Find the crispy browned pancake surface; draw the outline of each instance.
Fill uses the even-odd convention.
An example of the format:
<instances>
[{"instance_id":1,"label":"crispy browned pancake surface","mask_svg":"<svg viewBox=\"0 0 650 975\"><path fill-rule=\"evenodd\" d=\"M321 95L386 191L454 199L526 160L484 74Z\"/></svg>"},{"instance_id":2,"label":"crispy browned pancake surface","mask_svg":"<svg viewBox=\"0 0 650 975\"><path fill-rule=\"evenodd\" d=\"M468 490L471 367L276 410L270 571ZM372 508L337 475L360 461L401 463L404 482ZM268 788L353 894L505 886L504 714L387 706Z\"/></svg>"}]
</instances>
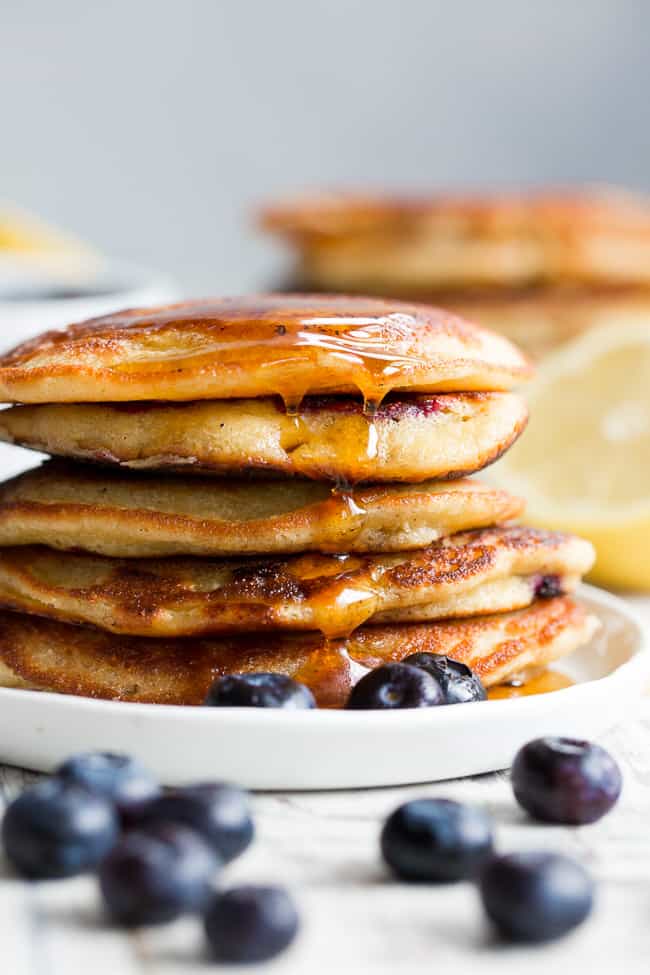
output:
<instances>
[{"instance_id":1,"label":"crispy browned pancake surface","mask_svg":"<svg viewBox=\"0 0 650 975\"><path fill-rule=\"evenodd\" d=\"M458 534L419 551L404 555L364 556L301 555L281 560L210 560L202 559L118 560L31 547L0 549L0 606L73 622L88 623L110 631L146 636L178 636L275 629L320 630L330 636L344 636L380 613L383 620L396 621L406 612L409 620L443 618L512 610L530 604L538 593L556 595L572 591L580 577L594 562L590 543L564 534L519 527L502 527Z\"/></svg>"},{"instance_id":2,"label":"crispy browned pancake surface","mask_svg":"<svg viewBox=\"0 0 650 975\"><path fill-rule=\"evenodd\" d=\"M528 362L508 341L435 308L376 299L307 295L260 295L246 298L205 299L169 306L124 311L39 336L0 357L0 401L30 403L221 399L278 395L295 408L306 394L359 394L376 406L389 392L496 391L510 388L530 373Z\"/></svg>"},{"instance_id":3,"label":"crispy browned pancake surface","mask_svg":"<svg viewBox=\"0 0 650 975\"><path fill-rule=\"evenodd\" d=\"M0 485L0 546L41 544L59 549L82 550L120 557L149 557L173 555L217 556L307 552L393 552L420 548L445 535L514 518L524 510L522 500L473 480L377 485L340 493L317 481L242 481L103 470L81 465L50 462Z\"/></svg>"},{"instance_id":4,"label":"crispy browned pancake surface","mask_svg":"<svg viewBox=\"0 0 650 975\"><path fill-rule=\"evenodd\" d=\"M478 673L487 686L502 682L519 672L544 665L567 654L588 641L599 626L598 620L566 596L534 604L531 608L512 613L467 620L423 624L363 627L346 640L330 642L315 634L290 635L266 634L259 636L212 639L157 640L123 636L19 614L0 612L0 660L4 666L0 682L7 686L18 682L62 693L119 700L174 704L201 704L213 679L232 672L270 671L289 675L311 687L321 707L342 707L352 686L370 668L419 652L443 653L466 663Z\"/></svg>"},{"instance_id":5,"label":"crispy browned pancake surface","mask_svg":"<svg viewBox=\"0 0 650 975\"><path fill-rule=\"evenodd\" d=\"M273 399L205 401L185 404L70 404L22 406L0 411L0 438L55 455L142 470L160 469L233 475L251 472L357 483L361 481L420 481L432 478L450 478L475 472L493 461L511 445L527 423L526 402L514 393L470 393L390 398L370 417L364 414L361 402L348 398L305 399L297 415L288 415L281 402Z\"/></svg>"}]
</instances>

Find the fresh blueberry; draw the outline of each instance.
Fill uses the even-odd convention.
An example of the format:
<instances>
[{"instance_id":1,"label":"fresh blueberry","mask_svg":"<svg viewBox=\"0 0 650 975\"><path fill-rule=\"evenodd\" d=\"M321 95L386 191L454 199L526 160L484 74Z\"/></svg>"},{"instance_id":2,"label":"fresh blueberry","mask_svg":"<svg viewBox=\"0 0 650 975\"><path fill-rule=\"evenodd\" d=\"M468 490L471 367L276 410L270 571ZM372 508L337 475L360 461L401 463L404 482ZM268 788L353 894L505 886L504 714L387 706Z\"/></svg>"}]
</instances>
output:
<instances>
[{"instance_id":1,"label":"fresh blueberry","mask_svg":"<svg viewBox=\"0 0 650 975\"><path fill-rule=\"evenodd\" d=\"M437 680L443 691L445 704L455 704L487 700L487 693L479 677L466 665L445 656L426 652L419 652L408 656L401 662L423 669Z\"/></svg>"},{"instance_id":2,"label":"fresh blueberry","mask_svg":"<svg viewBox=\"0 0 650 975\"><path fill-rule=\"evenodd\" d=\"M99 871L100 888L108 912L115 922L126 927L166 923L184 914L202 912L212 892L211 882L220 864L215 854L199 835L186 827L171 823L158 823L145 828L135 829L125 833L101 865Z\"/></svg>"},{"instance_id":3,"label":"fresh blueberry","mask_svg":"<svg viewBox=\"0 0 650 975\"><path fill-rule=\"evenodd\" d=\"M66 760L57 770L58 775L112 801L117 807L119 812L126 816L143 803L160 794L160 786L148 770L138 762L126 755L103 752L89 752L75 755Z\"/></svg>"},{"instance_id":4,"label":"fresh blueberry","mask_svg":"<svg viewBox=\"0 0 650 975\"><path fill-rule=\"evenodd\" d=\"M381 836L381 849L384 858L395 874L407 881L452 882L474 876L491 853L493 846L492 824L488 815L480 809L444 799L422 799L409 802L397 808L386 821Z\"/></svg>"},{"instance_id":5,"label":"fresh blueberry","mask_svg":"<svg viewBox=\"0 0 650 975\"><path fill-rule=\"evenodd\" d=\"M119 829L117 815L112 804L102 797L94 795L80 787L57 778L50 778L28 788L9 805L2 824L2 836L6 855L18 872L26 877L35 879L68 877L93 869L115 844Z\"/></svg>"},{"instance_id":6,"label":"fresh blueberry","mask_svg":"<svg viewBox=\"0 0 650 975\"><path fill-rule=\"evenodd\" d=\"M575 825L593 823L603 816L617 803L622 787L622 776L618 764L606 750L594 743L566 738L548 737L531 741L517 752L512 768L512 785L517 802L534 818L547 822Z\"/></svg>"},{"instance_id":7,"label":"fresh blueberry","mask_svg":"<svg viewBox=\"0 0 650 975\"><path fill-rule=\"evenodd\" d=\"M250 963L266 961L276 956L286 949L294 939L299 927L299 919L293 900L284 888L277 886L240 886L215 895L205 914L205 929L212 954L218 961L236 963Z\"/></svg>"},{"instance_id":8,"label":"fresh blueberry","mask_svg":"<svg viewBox=\"0 0 650 975\"><path fill-rule=\"evenodd\" d=\"M431 707L444 704L444 694L437 680L420 668L403 663L393 663L380 666L362 677L351 691L346 704L347 709L386 709Z\"/></svg>"},{"instance_id":9,"label":"fresh blueberry","mask_svg":"<svg viewBox=\"0 0 650 975\"><path fill-rule=\"evenodd\" d=\"M593 907L594 889L592 878L579 863L565 856L543 852L527 852L496 857L487 863L480 876L480 892L485 910L503 939L520 942L541 942L553 940L566 934L585 920Z\"/></svg>"},{"instance_id":10,"label":"fresh blueberry","mask_svg":"<svg viewBox=\"0 0 650 975\"><path fill-rule=\"evenodd\" d=\"M243 789L224 783L202 783L168 791L144 806L139 817L140 824L166 821L179 823L196 830L213 849L224 863L232 860L245 850L252 841L254 830L249 796Z\"/></svg>"},{"instance_id":11,"label":"fresh blueberry","mask_svg":"<svg viewBox=\"0 0 650 975\"><path fill-rule=\"evenodd\" d=\"M308 709L316 707L315 699L309 688L285 675L261 672L257 673L227 675L216 680L212 685L204 702L206 706L219 707L251 707L297 709Z\"/></svg>"}]
</instances>

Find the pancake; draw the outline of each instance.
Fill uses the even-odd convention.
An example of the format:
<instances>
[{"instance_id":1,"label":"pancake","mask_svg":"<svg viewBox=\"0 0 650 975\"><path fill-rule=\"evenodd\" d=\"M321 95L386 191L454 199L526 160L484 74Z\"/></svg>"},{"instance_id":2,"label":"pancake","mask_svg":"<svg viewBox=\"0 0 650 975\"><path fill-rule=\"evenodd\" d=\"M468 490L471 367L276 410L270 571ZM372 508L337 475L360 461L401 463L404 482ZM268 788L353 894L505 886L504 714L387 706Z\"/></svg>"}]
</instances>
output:
<instances>
[{"instance_id":1,"label":"pancake","mask_svg":"<svg viewBox=\"0 0 650 975\"><path fill-rule=\"evenodd\" d=\"M96 630L9 612L0 613L0 684L7 686L29 686L73 695L126 701L192 705L201 704L212 681L223 674L268 671L286 674L310 686L320 707L342 707L352 686L367 670L386 662L397 661L414 652L444 653L473 667L487 687L501 683L524 671L545 665L587 643L599 626L599 621L567 596L539 602L515 613L436 623L363 627L346 640L330 642L317 634L266 634L259 636L212 639L158 640L115 635Z\"/></svg>"},{"instance_id":2,"label":"pancake","mask_svg":"<svg viewBox=\"0 0 650 975\"><path fill-rule=\"evenodd\" d=\"M528 362L508 341L435 308L376 299L305 295L263 295L246 298L207 299L156 308L127 310L40 335L0 357L0 401L34 403L220 399L279 396L294 409L306 394L360 394L373 407L391 392L497 391L511 388L530 373Z\"/></svg>"},{"instance_id":3,"label":"pancake","mask_svg":"<svg viewBox=\"0 0 650 975\"><path fill-rule=\"evenodd\" d=\"M345 636L380 613L383 621L416 620L445 618L511 610L528 605L540 594L551 596L571 592L595 560L589 543L570 535L513 526L486 529L453 535L424 550L404 555L362 556L303 555L281 560L211 560L201 559L119 560L31 547L0 549L0 605L7 608L95 626L109 631L144 636L183 636L276 629L319 630L331 637Z\"/></svg>"},{"instance_id":4,"label":"pancake","mask_svg":"<svg viewBox=\"0 0 650 975\"><path fill-rule=\"evenodd\" d=\"M349 398L310 398L304 401L297 415L288 415L281 402L273 399L217 400L180 404L62 404L13 407L0 412L0 439L56 455L137 469L160 469L228 475L251 472L354 483L365 480L418 482L432 478L450 478L477 471L497 458L514 442L528 420L525 401L514 393L467 393L432 396L416 395L387 399L372 417L364 415L362 403Z\"/></svg>"},{"instance_id":5,"label":"pancake","mask_svg":"<svg viewBox=\"0 0 650 975\"><path fill-rule=\"evenodd\" d=\"M472 480L364 487L342 493L316 481L242 481L116 471L51 461L0 485L0 546L45 545L56 549L86 551L117 557L152 557L176 555L219 556L309 552L391 552L423 548L442 536L511 519L522 513L523 502L505 492Z\"/></svg>"},{"instance_id":6,"label":"pancake","mask_svg":"<svg viewBox=\"0 0 650 975\"><path fill-rule=\"evenodd\" d=\"M587 282L608 284L650 284L650 203L648 198L610 189L474 194L433 194L413 198L387 194L326 194L298 197L271 207L262 214L262 225L288 240L298 254L298 276L305 287L322 290L397 295L405 292L413 296L431 289L484 285L503 288L547 281Z\"/></svg>"}]
</instances>

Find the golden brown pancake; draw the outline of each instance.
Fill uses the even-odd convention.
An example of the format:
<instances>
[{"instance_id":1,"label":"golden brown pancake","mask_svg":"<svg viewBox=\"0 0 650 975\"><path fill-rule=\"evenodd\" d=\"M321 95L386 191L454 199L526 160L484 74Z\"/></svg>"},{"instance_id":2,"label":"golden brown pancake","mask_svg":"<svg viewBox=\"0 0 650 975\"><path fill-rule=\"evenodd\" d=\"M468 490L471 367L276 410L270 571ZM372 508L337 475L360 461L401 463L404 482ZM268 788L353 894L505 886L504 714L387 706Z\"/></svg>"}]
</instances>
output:
<instances>
[{"instance_id":1,"label":"golden brown pancake","mask_svg":"<svg viewBox=\"0 0 650 975\"><path fill-rule=\"evenodd\" d=\"M387 194L326 194L298 197L267 209L261 217L264 227L287 238L298 254L298 276L307 287L323 290L396 295L403 293L414 295L433 289L482 285L504 287L551 281L586 282L613 284L650 284L650 202L644 197L610 189L517 192L485 194L433 194L413 198Z\"/></svg>"},{"instance_id":2,"label":"golden brown pancake","mask_svg":"<svg viewBox=\"0 0 650 975\"><path fill-rule=\"evenodd\" d=\"M308 552L394 552L425 547L442 536L511 519L522 513L522 500L473 480L359 487L345 493L335 492L324 483L296 480L259 482L115 471L51 461L0 485L0 546L45 545L56 549L81 550L117 557L153 557L175 555L221 556Z\"/></svg>"},{"instance_id":3,"label":"golden brown pancake","mask_svg":"<svg viewBox=\"0 0 650 975\"><path fill-rule=\"evenodd\" d=\"M477 471L500 456L515 440L528 420L525 402L515 393L468 393L431 396L417 395L387 399L372 418L364 414L361 402L348 398L305 399L297 416L287 415L281 401L268 398L243 400L215 400L181 404L68 404L20 406L0 411L0 439L48 453L125 467L134 470L158 469L228 475L250 472L356 483L363 480L417 482L434 478L450 478Z\"/></svg>"},{"instance_id":4,"label":"golden brown pancake","mask_svg":"<svg viewBox=\"0 0 650 975\"><path fill-rule=\"evenodd\" d=\"M597 619L568 597L558 597L514 613L447 622L363 627L347 639L332 642L317 634L268 634L214 639L149 639L108 634L102 631L14 613L0 613L0 684L7 686L28 686L67 694L126 701L192 705L201 704L213 679L228 673L268 671L286 674L310 686L320 707L342 707L352 686L369 669L419 651L445 654L474 668L487 687L501 683L524 671L545 665L587 643L600 625Z\"/></svg>"},{"instance_id":5,"label":"golden brown pancake","mask_svg":"<svg viewBox=\"0 0 650 975\"><path fill-rule=\"evenodd\" d=\"M221 399L278 396L295 408L306 394L361 394L372 406L391 392L497 391L511 388L529 374L529 364L508 341L435 308L374 299L310 295L262 295L245 298L207 299L156 308L123 311L41 335L0 357L0 401L33 403Z\"/></svg>"},{"instance_id":6,"label":"golden brown pancake","mask_svg":"<svg viewBox=\"0 0 650 975\"><path fill-rule=\"evenodd\" d=\"M420 551L403 555L301 555L278 560L213 560L201 559L119 560L32 547L0 549L0 606L72 622L91 624L108 631L152 637L183 636L276 629L319 630L331 637L343 636L379 615L387 621L436 619L514 610L530 604L537 595L555 596L573 591L581 576L591 568L594 558L591 544L574 536L522 527L506 526L456 534Z\"/></svg>"}]
</instances>

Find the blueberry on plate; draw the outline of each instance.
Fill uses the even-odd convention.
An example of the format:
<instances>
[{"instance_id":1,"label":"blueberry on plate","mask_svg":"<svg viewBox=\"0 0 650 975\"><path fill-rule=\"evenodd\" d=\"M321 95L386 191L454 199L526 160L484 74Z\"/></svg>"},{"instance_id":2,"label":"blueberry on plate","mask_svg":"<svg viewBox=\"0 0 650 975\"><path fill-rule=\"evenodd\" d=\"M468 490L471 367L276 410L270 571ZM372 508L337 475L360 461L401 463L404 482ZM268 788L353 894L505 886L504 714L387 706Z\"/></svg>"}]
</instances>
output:
<instances>
[{"instance_id":1,"label":"blueberry on plate","mask_svg":"<svg viewBox=\"0 0 650 975\"><path fill-rule=\"evenodd\" d=\"M218 961L234 963L250 963L266 961L278 955L288 947L296 936L299 926L299 917L292 899L284 888L277 886L240 886L215 895L208 907L205 916L205 930L212 955Z\"/></svg>"},{"instance_id":2,"label":"blueberry on plate","mask_svg":"<svg viewBox=\"0 0 650 975\"><path fill-rule=\"evenodd\" d=\"M487 693L479 677L466 665L446 656L425 652L419 652L408 656L401 662L423 669L438 681L444 694L444 704L455 704L487 700Z\"/></svg>"},{"instance_id":3,"label":"blueberry on plate","mask_svg":"<svg viewBox=\"0 0 650 975\"><path fill-rule=\"evenodd\" d=\"M381 848L384 859L396 875L405 880L444 883L473 877L493 851L493 832L491 818L481 809L444 799L420 799L401 805L387 819L381 834Z\"/></svg>"},{"instance_id":4,"label":"blueberry on plate","mask_svg":"<svg viewBox=\"0 0 650 975\"><path fill-rule=\"evenodd\" d=\"M66 780L82 786L95 794L111 800L122 814L127 814L134 808L160 794L161 788L151 773L137 761L127 755L104 752L88 752L71 756L58 768L56 774Z\"/></svg>"},{"instance_id":5,"label":"blueberry on plate","mask_svg":"<svg viewBox=\"0 0 650 975\"><path fill-rule=\"evenodd\" d=\"M252 841L254 830L249 795L244 790L226 783L202 783L174 789L154 799L142 808L138 820L140 824L168 821L182 824L197 831L218 855L222 862L229 862L243 852Z\"/></svg>"},{"instance_id":6,"label":"blueberry on plate","mask_svg":"<svg viewBox=\"0 0 650 975\"><path fill-rule=\"evenodd\" d=\"M481 874L479 887L483 905L489 917L503 938L518 942L545 942L561 937L583 922L591 912L594 898L594 886L591 877L579 863L565 856L546 852L527 852L496 857L487 863Z\"/></svg>"},{"instance_id":7,"label":"blueberry on plate","mask_svg":"<svg viewBox=\"0 0 650 975\"><path fill-rule=\"evenodd\" d=\"M522 747L516 756L512 768L511 777L514 794L520 805L534 818L545 822L575 825L593 823L606 814L618 800L622 786L622 776L618 764L604 748L590 742L558 737L547 737L534 740Z\"/></svg>"},{"instance_id":8,"label":"blueberry on plate","mask_svg":"<svg viewBox=\"0 0 650 975\"><path fill-rule=\"evenodd\" d=\"M93 869L117 842L119 825L115 809L109 801L80 787L57 778L52 778L40 782L24 791L8 807L2 823L2 837L6 856L20 874L31 879L61 878L72 876Z\"/></svg>"},{"instance_id":9,"label":"blueberry on plate","mask_svg":"<svg viewBox=\"0 0 650 975\"><path fill-rule=\"evenodd\" d=\"M213 851L198 834L184 826L171 823L159 823L126 832L101 864L99 871L100 890L109 915L117 924L128 927L166 923L184 914L202 912L212 892L212 881L220 863Z\"/></svg>"},{"instance_id":10,"label":"blueberry on plate","mask_svg":"<svg viewBox=\"0 0 650 975\"><path fill-rule=\"evenodd\" d=\"M264 708L309 709L317 707L314 697L308 687L283 674L261 673L232 674L217 679L209 689L204 705L214 707L253 707Z\"/></svg>"},{"instance_id":11,"label":"blueberry on plate","mask_svg":"<svg viewBox=\"0 0 650 975\"><path fill-rule=\"evenodd\" d=\"M445 704L444 695L440 685L436 679L422 669L403 663L391 663L380 666L362 677L351 691L346 704L347 709L398 709L431 707Z\"/></svg>"}]
</instances>

